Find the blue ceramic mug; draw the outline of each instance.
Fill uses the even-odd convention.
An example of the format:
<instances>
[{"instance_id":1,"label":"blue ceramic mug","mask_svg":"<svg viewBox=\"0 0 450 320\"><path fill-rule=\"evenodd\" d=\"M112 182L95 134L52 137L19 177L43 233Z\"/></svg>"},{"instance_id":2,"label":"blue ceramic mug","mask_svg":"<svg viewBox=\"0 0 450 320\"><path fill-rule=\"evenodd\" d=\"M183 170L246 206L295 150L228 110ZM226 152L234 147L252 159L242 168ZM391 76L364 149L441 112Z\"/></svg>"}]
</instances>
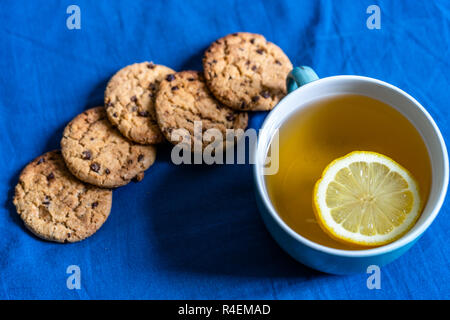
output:
<instances>
[{"instance_id":1,"label":"blue ceramic mug","mask_svg":"<svg viewBox=\"0 0 450 320\"><path fill-rule=\"evenodd\" d=\"M294 258L303 264L320 271L335 274L345 274L359 272L366 272L367 268L372 265L382 266L398 258L414 244L431 224L437 215L443 203L446 194L449 176L449 169L448 156L444 140L436 124L424 107L412 97L400 89L383 81L366 77L347 75L330 77L319 79L316 74L311 68L305 66L293 69L288 76L287 82L288 94L269 114L262 125L254 155L254 175L255 189L258 206L263 220L270 233L279 245ZM267 172L266 157L273 137L279 128L294 114L314 100L334 94L355 94L364 95L382 101L400 112L412 123L423 138L428 150L432 167L432 182L429 198L419 219L411 230L401 238L389 244L375 248L362 250L346 250L331 248L314 242L298 234L286 224L278 214L271 202L266 188L264 176Z\"/></svg>"}]
</instances>

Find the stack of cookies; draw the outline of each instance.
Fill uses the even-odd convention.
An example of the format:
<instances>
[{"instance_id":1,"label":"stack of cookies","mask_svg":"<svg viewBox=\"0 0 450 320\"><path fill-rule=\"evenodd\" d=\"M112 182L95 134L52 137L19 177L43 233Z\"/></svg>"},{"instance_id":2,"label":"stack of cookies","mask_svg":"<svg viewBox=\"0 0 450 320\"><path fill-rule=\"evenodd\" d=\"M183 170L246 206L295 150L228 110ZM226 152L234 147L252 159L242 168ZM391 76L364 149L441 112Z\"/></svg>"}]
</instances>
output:
<instances>
[{"instance_id":1,"label":"stack of cookies","mask_svg":"<svg viewBox=\"0 0 450 320\"><path fill-rule=\"evenodd\" d=\"M75 117L65 128L61 142L61 151L51 151L37 158L26 166L22 172L15 190L14 203L20 216L29 230L43 239L59 242L75 242L85 239L97 231L108 218L112 204L112 189L127 184L132 180L139 181L143 179L145 171L154 163L156 155L155 145L165 141L177 144L179 140L172 139L172 131L183 128L193 143L199 138L194 136L194 122L200 121L204 130L213 128L221 131L224 138L227 129L246 129L248 121L247 111L258 111L271 110L286 93L285 78L293 66L280 48L266 40L262 35L247 33L235 33L216 40L206 51L203 60L204 72L186 71L177 72L167 67L147 62L130 65L117 72L110 80L105 91L104 105L90 109Z\"/></svg>"}]
</instances>

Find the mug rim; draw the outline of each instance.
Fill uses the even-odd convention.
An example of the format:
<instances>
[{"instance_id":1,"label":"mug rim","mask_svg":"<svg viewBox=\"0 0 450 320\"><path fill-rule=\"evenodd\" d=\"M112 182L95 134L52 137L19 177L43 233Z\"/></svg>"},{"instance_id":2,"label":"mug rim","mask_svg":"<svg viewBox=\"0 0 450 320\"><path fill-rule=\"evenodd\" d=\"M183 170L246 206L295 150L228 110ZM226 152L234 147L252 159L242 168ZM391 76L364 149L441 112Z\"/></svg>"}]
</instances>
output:
<instances>
[{"instance_id":1,"label":"mug rim","mask_svg":"<svg viewBox=\"0 0 450 320\"><path fill-rule=\"evenodd\" d=\"M264 175L260 173L261 161L259 161L259 153L264 151L261 147L261 142L259 137L255 151L255 159L253 167L253 174L257 189L265 206L273 220L288 234L297 241L311 248L321 252L336 256L347 257L368 257L380 255L394 251L418 239L428 228L434 220L442 207L447 191L449 179L449 163L447 150L444 139L434 120L428 112L417 100L407 93L399 88L384 81L369 77L352 75L339 75L322 78L306 84L290 93L277 104L281 104L289 95L302 88L307 87L317 86L327 81L345 79L349 80L364 81L384 86L404 96L419 109L422 114L431 125L439 141L439 146L442 151L444 157L443 161L444 165L443 179L443 183L440 187L440 194L433 207L429 216L412 232L391 243L374 248L359 250L350 250L338 249L325 246L308 239L293 230L279 215L273 206L264 183ZM276 108L268 114L261 127L259 132L267 131L270 123L275 119Z\"/></svg>"}]
</instances>

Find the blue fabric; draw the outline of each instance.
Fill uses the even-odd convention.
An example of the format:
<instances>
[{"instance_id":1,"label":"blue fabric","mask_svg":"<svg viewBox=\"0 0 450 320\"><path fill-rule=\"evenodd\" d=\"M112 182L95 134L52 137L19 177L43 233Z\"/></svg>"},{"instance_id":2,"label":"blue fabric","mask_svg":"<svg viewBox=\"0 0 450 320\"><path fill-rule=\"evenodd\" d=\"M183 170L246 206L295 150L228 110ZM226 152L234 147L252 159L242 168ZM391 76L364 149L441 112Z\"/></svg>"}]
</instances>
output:
<instances>
[{"instance_id":1,"label":"blue fabric","mask_svg":"<svg viewBox=\"0 0 450 320\"><path fill-rule=\"evenodd\" d=\"M40 241L25 229L12 204L13 190L21 170L30 160L47 151L58 148L63 128L69 120L86 108L101 104L106 83L115 71L130 63L148 60L167 65L177 70L200 69L203 52L213 40L235 31L247 31L261 33L284 49L295 65L309 65L322 77L341 74L357 74L381 79L402 88L420 101L433 116L448 142L449 133L450 4L448 0L424 1L377 1L373 0L309 1L167 1L35 1L2 0L0 5L0 126L2 130L0 149L0 297L8 299L36 298L87 299L111 298L164 299L180 298L281 299L369 299L450 298L450 247L448 239L450 219L447 201L433 225L412 249L399 259L381 270L381 290L368 290L366 286L367 275L333 276L316 272L297 263L279 248L266 231L255 206L251 165L196 166L176 166L170 162L170 149L166 147L159 150L156 164L150 169L141 183L134 183L114 191L112 213L98 233L82 243L64 245ZM81 30L66 29L67 7L75 3L81 7ZM381 9L381 30L370 30L366 27L367 7L377 3ZM70 264L81 267L81 290L68 290L66 269ZM266 113L251 115L251 126L258 129Z\"/></svg>"}]
</instances>

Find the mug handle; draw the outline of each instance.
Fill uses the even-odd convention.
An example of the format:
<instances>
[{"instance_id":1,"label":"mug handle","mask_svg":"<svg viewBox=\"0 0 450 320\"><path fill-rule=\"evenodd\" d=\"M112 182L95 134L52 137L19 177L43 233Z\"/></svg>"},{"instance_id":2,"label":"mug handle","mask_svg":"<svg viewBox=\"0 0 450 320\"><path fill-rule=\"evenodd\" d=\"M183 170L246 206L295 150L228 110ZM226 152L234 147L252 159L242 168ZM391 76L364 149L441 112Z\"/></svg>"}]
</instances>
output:
<instances>
[{"instance_id":1,"label":"mug handle","mask_svg":"<svg viewBox=\"0 0 450 320\"><path fill-rule=\"evenodd\" d=\"M299 66L301 67L296 67L291 71L289 73L286 80L287 87L288 93L290 93L295 90L301 86L313 81L318 80L319 78L312 68L311 68L307 66Z\"/></svg>"}]
</instances>

